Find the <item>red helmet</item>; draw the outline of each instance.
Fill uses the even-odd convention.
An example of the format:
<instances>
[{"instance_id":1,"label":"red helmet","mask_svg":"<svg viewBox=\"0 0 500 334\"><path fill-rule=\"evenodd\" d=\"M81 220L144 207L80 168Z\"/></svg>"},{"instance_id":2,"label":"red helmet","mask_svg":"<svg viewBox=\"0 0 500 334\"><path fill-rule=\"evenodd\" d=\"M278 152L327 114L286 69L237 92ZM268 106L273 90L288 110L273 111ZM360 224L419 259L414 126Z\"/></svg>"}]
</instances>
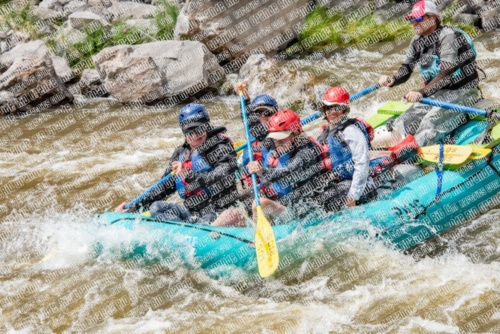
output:
<instances>
[{"instance_id":1,"label":"red helmet","mask_svg":"<svg viewBox=\"0 0 500 334\"><path fill-rule=\"evenodd\" d=\"M294 111L290 110L280 110L271 117L268 122L268 133L281 132L285 131L290 132L296 131L303 132L301 123L300 118Z\"/></svg>"},{"instance_id":2,"label":"red helmet","mask_svg":"<svg viewBox=\"0 0 500 334\"><path fill-rule=\"evenodd\" d=\"M326 105L341 104L348 105L350 101L350 96L347 90L344 88L340 86L336 86L328 89L325 93L322 100L323 104Z\"/></svg>"}]
</instances>

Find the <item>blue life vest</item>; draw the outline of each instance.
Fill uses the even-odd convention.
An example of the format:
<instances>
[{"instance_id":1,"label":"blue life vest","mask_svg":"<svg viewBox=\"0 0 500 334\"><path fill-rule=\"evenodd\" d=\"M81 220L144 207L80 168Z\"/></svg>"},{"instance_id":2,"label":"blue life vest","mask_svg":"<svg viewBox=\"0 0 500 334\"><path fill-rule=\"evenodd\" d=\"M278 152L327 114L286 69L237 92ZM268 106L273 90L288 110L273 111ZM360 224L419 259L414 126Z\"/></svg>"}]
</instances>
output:
<instances>
[{"instance_id":1,"label":"blue life vest","mask_svg":"<svg viewBox=\"0 0 500 334\"><path fill-rule=\"evenodd\" d=\"M188 152L191 154L190 159L183 159L184 154L181 154L178 161L182 163L184 168L190 169L194 172L200 172L200 173L213 171L215 169L207 163L200 154L199 155L195 149L193 152ZM176 175L175 177L176 189L179 195L183 199L188 198L203 191L208 196L210 196L210 191L206 188L199 188L193 191L187 192L185 188L189 185L186 180Z\"/></svg>"},{"instance_id":2,"label":"blue life vest","mask_svg":"<svg viewBox=\"0 0 500 334\"><path fill-rule=\"evenodd\" d=\"M432 45L432 50L428 51L424 54L424 48L420 48L420 74L423 81L425 86L426 85L436 78L441 71L441 61L439 53L440 45L440 38L438 41ZM477 53L474 47L472 38L466 33L462 30L458 28L452 27L448 27L464 36L469 45L475 58ZM453 80L463 74L461 69L457 69L451 76Z\"/></svg>"},{"instance_id":3,"label":"blue life vest","mask_svg":"<svg viewBox=\"0 0 500 334\"><path fill-rule=\"evenodd\" d=\"M277 182L269 182L261 178L261 187L266 194L270 197L276 197L281 198L289 194L293 190L292 186L286 186L282 185ZM275 168L282 168L287 166L290 161L290 157L288 153L281 156L277 159L270 160L271 156L268 151L267 154L263 156L263 167L266 168L272 167Z\"/></svg>"},{"instance_id":4,"label":"blue life vest","mask_svg":"<svg viewBox=\"0 0 500 334\"><path fill-rule=\"evenodd\" d=\"M370 146L370 142L373 138L373 128L367 123L362 120L356 119L347 119L347 120L336 126L329 132L326 138L322 138L323 134L318 138L322 144L328 146L324 148L329 152L331 164L331 168L336 176L341 179L352 179L354 172L354 163L352 159L352 153L349 147L343 138L342 133L347 127L353 125L362 131L369 146Z\"/></svg>"}]
</instances>

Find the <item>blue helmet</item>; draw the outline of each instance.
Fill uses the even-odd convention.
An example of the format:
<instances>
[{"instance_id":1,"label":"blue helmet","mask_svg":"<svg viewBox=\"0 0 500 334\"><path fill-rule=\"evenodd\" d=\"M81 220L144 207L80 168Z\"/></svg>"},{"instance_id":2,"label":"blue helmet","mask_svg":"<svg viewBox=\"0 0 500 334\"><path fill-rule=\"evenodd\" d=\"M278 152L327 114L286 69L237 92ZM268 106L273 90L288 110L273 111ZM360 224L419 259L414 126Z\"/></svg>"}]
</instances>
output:
<instances>
[{"instance_id":1,"label":"blue helmet","mask_svg":"<svg viewBox=\"0 0 500 334\"><path fill-rule=\"evenodd\" d=\"M277 113L278 109L278 105L275 99L270 96L266 94L262 95L260 95L255 97L252 101L250 105L250 109L253 110L261 106L269 106L274 108Z\"/></svg>"},{"instance_id":2,"label":"blue helmet","mask_svg":"<svg viewBox=\"0 0 500 334\"><path fill-rule=\"evenodd\" d=\"M180 109L178 121L183 131L188 128L199 126L210 122L209 116L205 108L200 104L194 103L190 103Z\"/></svg>"}]
</instances>

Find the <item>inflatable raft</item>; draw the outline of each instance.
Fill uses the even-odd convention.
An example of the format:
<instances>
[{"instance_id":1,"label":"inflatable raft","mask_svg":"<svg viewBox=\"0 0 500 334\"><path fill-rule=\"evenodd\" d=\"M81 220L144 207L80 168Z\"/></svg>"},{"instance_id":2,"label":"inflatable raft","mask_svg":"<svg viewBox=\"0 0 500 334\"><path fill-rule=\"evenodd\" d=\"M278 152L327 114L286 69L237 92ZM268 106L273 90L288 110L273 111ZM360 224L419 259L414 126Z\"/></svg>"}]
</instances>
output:
<instances>
[{"instance_id":1,"label":"inflatable raft","mask_svg":"<svg viewBox=\"0 0 500 334\"><path fill-rule=\"evenodd\" d=\"M379 196L375 201L326 216L308 218L279 225L273 226L279 252L286 251L288 237L302 233L310 238L321 238L327 228L328 235L340 240L354 236L374 236L402 250L408 249L440 233L460 224L468 222L494 207L500 204L500 125L494 126L487 120L473 119L455 131L456 145L468 145L488 131L488 138L478 148L488 149L478 158L472 155L463 164L444 166L441 196L436 196L437 177L433 166L423 166L401 165L394 168L391 175L379 190ZM189 251L179 252L189 266L193 265L193 257L198 266L207 269L215 269L221 267L234 266L252 271L256 270L256 258L254 245L255 227L217 227L167 221L158 221L138 214L109 212L100 215L100 219L110 226L134 230L139 225L158 235L157 245L166 250L178 248L180 243L189 245ZM381 126L407 109L398 102L390 102L379 109L377 114L368 121L375 127ZM138 245L133 252L139 256L145 248Z\"/></svg>"}]
</instances>

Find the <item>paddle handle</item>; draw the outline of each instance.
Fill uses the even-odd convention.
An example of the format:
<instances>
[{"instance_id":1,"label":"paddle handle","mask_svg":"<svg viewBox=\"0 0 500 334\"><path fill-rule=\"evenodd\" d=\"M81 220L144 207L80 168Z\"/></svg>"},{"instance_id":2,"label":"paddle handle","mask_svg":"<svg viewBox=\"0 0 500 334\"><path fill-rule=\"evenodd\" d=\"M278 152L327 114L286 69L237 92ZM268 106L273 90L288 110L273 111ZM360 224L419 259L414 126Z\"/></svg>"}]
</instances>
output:
<instances>
[{"instance_id":1,"label":"paddle handle","mask_svg":"<svg viewBox=\"0 0 500 334\"><path fill-rule=\"evenodd\" d=\"M240 91L240 105L242 116L245 133L247 141L246 145L249 155L249 159L252 163L254 160L251 142L250 137L251 139L249 128L247 115L245 103L243 94ZM260 197L255 173L252 173L251 175L255 201L258 208L260 205Z\"/></svg>"},{"instance_id":2,"label":"paddle handle","mask_svg":"<svg viewBox=\"0 0 500 334\"><path fill-rule=\"evenodd\" d=\"M350 97L350 102L352 102L373 92L380 88L380 86L379 84L375 84L373 85L368 87L354 94Z\"/></svg>"},{"instance_id":3,"label":"paddle handle","mask_svg":"<svg viewBox=\"0 0 500 334\"><path fill-rule=\"evenodd\" d=\"M151 194L154 191L160 186L167 182L173 175L175 173L171 172L145 191L140 195L136 198L125 205L124 208L127 209L137 204L141 201L147 196Z\"/></svg>"}]
</instances>

